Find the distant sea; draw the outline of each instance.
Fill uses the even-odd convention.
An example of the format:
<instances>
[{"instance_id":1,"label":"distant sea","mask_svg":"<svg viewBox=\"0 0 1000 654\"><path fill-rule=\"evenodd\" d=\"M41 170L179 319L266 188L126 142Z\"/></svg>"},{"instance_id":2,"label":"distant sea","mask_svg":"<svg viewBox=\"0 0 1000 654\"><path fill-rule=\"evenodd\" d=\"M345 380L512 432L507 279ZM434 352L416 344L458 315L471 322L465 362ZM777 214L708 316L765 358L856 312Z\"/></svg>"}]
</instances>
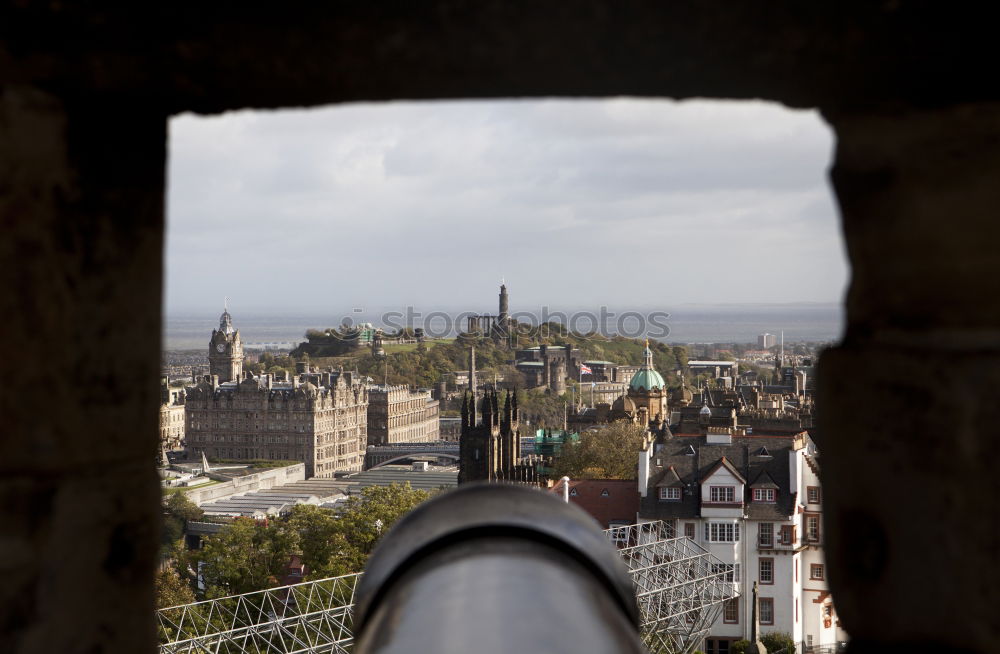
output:
<instances>
[{"instance_id":1,"label":"distant sea","mask_svg":"<svg viewBox=\"0 0 1000 654\"><path fill-rule=\"evenodd\" d=\"M770 304L684 305L662 310L670 317L657 319L670 327L667 336L656 335L660 341L686 343L755 343L759 334L767 332L778 336L783 330L785 342L808 341L834 341L842 334L844 319L843 305L836 303L793 303L789 304ZM383 310L336 313L286 313L275 315L248 312L244 314L233 310L233 320L246 344L296 344L304 340L306 330L338 326L346 315L355 323L370 322L376 326L385 325ZM218 327L218 313L202 315L167 315L164 338L166 350L201 349L206 347L213 328ZM445 320L440 318L429 323L434 328L445 330ZM388 318L389 328L405 323L398 318ZM577 324L585 331L590 323L586 319ZM572 315L578 311L561 309L562 313ZM461 312L438 310L453 316ZM638 311L645 316L649 311ZM512 306L512 311L520 310ZM413 326L421 326L419 321Z\"/></svg>"}]
</instances>

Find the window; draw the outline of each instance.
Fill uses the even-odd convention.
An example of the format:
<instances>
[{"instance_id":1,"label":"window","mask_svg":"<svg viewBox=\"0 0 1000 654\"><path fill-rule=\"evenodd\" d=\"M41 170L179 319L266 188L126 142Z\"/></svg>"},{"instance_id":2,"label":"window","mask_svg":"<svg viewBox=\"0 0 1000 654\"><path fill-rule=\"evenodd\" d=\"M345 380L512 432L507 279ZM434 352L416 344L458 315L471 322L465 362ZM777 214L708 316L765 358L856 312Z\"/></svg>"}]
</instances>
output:
<instances>
[{"instance_id":1,"label":"window","mask_svg":"<svg viewBox=\"0 0 1000 654\"><path fill-rule=\"evenodd\" d=\"M735 488L732 486L710 486L710 502L727 503L731 503L735 502Z\"/></svg>"},{"instance_id":2,"label":"window","mask_svg":"<svg viewBox=\"0 0 1000 654\"><path fill-rule=\"evenodd\" d=\"M795 527L792 525L782 525L780 533L780 543L783 545L793 545L795 541Z\"/></svg>"},{"instance_id":3,"label":"window","mask_svg":"<svg viewBox=\"0 0 1000 654\"><path fill-rule=\"evenodd\" d=\"M739 542L739 525L732 523L722 523L714 522L705 524L705 539L710 542Z\"/></svg>"},{"instance_id":4,"label":"window","mask_svg":"<svg viewBox=\"0 0 1000 654\"><path fill-rule=\"evenodd\" d=\"M610 495L609 491L606 488L601 491L601 497L609 497Z\"/></svg>"},{"instance_id":5,"label":"window","mask_svg":"<svg viewBox=\"0 0 1000 654\"><path fill-rule=\"evenodd\" d=\"M825 580L825 570L823 564L810 564L810 579L817 580Z\"/></svg>"},{"instance_id":6,"label":"window","mask_svg":"<svg viewBox=\"0 0 1000 654\"><path fill-rule=\"evenodd\" d=\"M570 491L570 496L577 496L578 494L577 490L576 488L572 488ZM478 459L478 450L476 450L477 456Z\"/></svg>"},{"instance_id":7,"label":"window","mask_svg":"<svg viewBox=\"0 0 1000 654\"><path fill-rule=\"evenodd\" d=\"M821 496L820 487L814 486L808 486L807 489L807 502L810 504L821 504Z\"/></svg>"},{"instance_id":8,"label":"window","mask_svg":"<svg viewBox=\"0 0 1000 654\"><path fill-rule=\"evenodd\" d=\"M760 623L763 625L774 625L774 609L773 598L759 598L759 611Z\"/></svg>"},{"instance_id":9,"label":"window","mask_svg":"<svg viewBox=\"0 0 1000 654\"><path fill-rule=\"evenodd\" d=\"M739 608L737 598L726 600L724 607L724 623L738 623L739 619Z\"/></svg>"},{"instance_id":10,"label":"window","mask_svg":"<svg viewBox=\"0 0 1000 654\"><path fill-rule=\"evenodd\" d=\"M774 560L771 558L761 558L759 561L759 582L762 584L773 584L774 578Z\"/></svg>"},{"instance_id":11,"label":"window","mask_svg":"<svg viewBox=\"0 0 1000 654\"><path fill-rule=\"evenodd\" d=\"M723 575L722 580L728 582L740 582L739 571L740 567L739 564L712 564L711 567L712 574L719 574Z\"/></svg>"},{"instance_id":12,"label":"window","mask_svg":"<svg viewBox=\"0 0 1000 654\"><path fill-rule=\"evenodd\" d=\"M820 538L820 518L816 515L806 515L806 522L807 540L811 542L819 542Z\"/></svg>"},{"instance_id":13,"label":"window","mask_svg":"<svg viewBox=\"0 0 1000 654\"><path fill-rule=\"evenodd\" d=\"M760 523L758 529L758 543L760 548L769 548L774 546L774 527L773 523Z\"/></svg>"},{"instance_id":14,"label":"window","mask_svg":"<svg viewBox=\"0 0 1000 654\"><path fill-rule=\"evenodd\" d=\"M753 502L762 502L775 503L775 490L769 488L765 489L762 488L758 489L753 489Z\"/></svg>"},{"instance_id":15,"label":"window","mask_svg":"<svg viewBox=\"0 0 1000 654\"><path fill-rule=\"evenodd\" d=\"M659 499L666 501L680 501L681 497L681 489L678 487L663 487L659 489Z\"/></svg>"},{"instance_id":16,"label":"window","mask_svg":"<svg viewBox=\"0 0 1000 654\"><path fill-rule=\"evenodd\" d=\"M628 528L623 526L611 525L609 533L612 541L619 547L623 547L627 545L628 541Z\"/></svg>"},{"instance_id":17,"label":"window","mask_svg":"<svg viewBox=\"0 0 1000 654\"><path fill-rule=\"evenodd\" d=\"M695 539L695 523L685 523L685 537L691 540Z\"/></svg>"}]
</instances>

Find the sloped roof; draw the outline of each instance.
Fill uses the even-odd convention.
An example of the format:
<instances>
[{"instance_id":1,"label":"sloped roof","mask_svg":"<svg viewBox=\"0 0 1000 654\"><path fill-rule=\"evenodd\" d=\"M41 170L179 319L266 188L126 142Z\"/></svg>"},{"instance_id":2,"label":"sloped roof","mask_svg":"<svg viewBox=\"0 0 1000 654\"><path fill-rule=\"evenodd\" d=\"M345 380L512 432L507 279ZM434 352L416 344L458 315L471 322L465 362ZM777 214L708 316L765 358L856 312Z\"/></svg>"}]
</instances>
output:
<instances>
[{"instance_id":1,"label":"sloped roof","mask_svg":"<svg viewBox=\"0 0 1000 654\"><path fill-rule=\"evenodd\" d=\"M639 494L635 480L596 480L570 480L570 488L577 492L570 497L570 503L577 505L589 514L604 528L608 528L612 522L634 522L639 505ZM548 491L560 495L563 491L562 483L557 483ZM609 492L606 496L601 493L606 490Z\"/></svg>"},{"instance_id":2,"label":"sloped roof","mask_svg":"<svg viewBox=\"0 0 1000 654\"><path fill-rule=\"evenodd\" d=\"M679 476L673 466L669 466L660 476L659 481L655 482L655 487L683 487L684 483Z\"/></svg>"},{"instance_id":3,"label":"sloped roof","mask_svg":"<svg viewBox=\"0 0 1000 654\"><path fill-rule=\"evenodd\" d=\"M750 486L752 488L756 488L765 489L769 488L774 489L779 489L779 486L774 481L766 470L762 470L755 480Z\"/></svg>"},{"instance_id":4,"label":"sloped roof","mask_svg":"<svg viewBox=\"0 0 1000 654\"><path fill-rule=\"evenodd\" d=\"M795 496L790 487L790 453L794 439L789 436L733 436L731 444L707 444L704 436L676 436L665 443L663 448L657 452L650 473L650 486L646 496L640 500L640 517L644 519L689 519L699 517L701 509L701 482L722 465L721 460L725 458L728 469L736 471L741 479L761 479L764 472L776 487L776 503L749 502L751 489L747 485L743 513L748 519L780 521L788 519L795 511ZM692 484L692 493L683 493L680 501L659 502L656 488L671 467L684 485ZM763 445L773 455L767 458L754 455ZM694 455L687 454L689 447L695 450Z\"/></svg>"},{"instance_id":5,"label":"sloped roof","mask_svg":"<svg viewBox=\"0 0 1000 654\"><path fill-rule=\"evenodd\" d=\"M746 484L747 482L736 468L728 460L726 456L722 456L719 460L707 473L705 473L700 481L704 481L716 473L720 468L725 467L730 473L734 475L739 482Z\"/></svg>"}]
</instances>

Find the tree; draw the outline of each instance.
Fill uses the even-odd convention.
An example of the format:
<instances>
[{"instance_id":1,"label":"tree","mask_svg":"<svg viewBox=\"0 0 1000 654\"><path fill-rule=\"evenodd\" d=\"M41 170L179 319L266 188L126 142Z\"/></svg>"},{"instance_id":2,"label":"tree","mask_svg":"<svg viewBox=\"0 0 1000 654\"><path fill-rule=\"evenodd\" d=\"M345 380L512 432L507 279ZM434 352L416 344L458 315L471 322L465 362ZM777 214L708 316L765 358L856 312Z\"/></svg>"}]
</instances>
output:
<instances>
[{"instance_id":1,"label":"tree","mask_svg":"<svg viewBox=\"0 0 1000 654\"><path fill-rule=\"evenodd\" d=\"M353 553L343 534L333 511L312 505L301 504L294 507L282 526L294 534L302 560L308 571L308 576L313 579L344 575L361 569L355 566Z\"/></svg>"},{"instance_id":2,"label":"tree","mask_svg":"<svg viewBox=\"0 0 1000 654\"><path fill-rule=\"evenodd\" d=\"M159 569L155 576L156 608L159 609L193 603L196 599L189 585L178 573L174 568L167 566Z\"/></svg>"},{"instance_id":3,"label":"tree","mask_svg":"<svg viewBox=\"0 0 1000 654\"><path fill-rule=\"evenodd\" d=\"M533 389L528 391L518 391L518 405L521 415L522 424L530 422L530 427L561 429L565 423L566 412L570 394L558 395L549 392L545 389Z\"/></svg>"},{"instance_id":4,"label":"tree","mask_svg":"<svg viewBox=\"0 0 1000 654\"><path fill-rule=\"evenodd\" d=\"M405 485L393 484L386 486L370 486L362 490L362 495L351 497L346 501L344 510L338 517L338 525L352 553L361 564L353 570L360 571L367 557L381 536L399 519L431 496L430 492L413 489L407 482Z\"/></svg>"},{"instance_id":5,"label":"tree","mask_svg":"<svg viewBox=\"0 0 1000 654\"><path fill-rule=\"evenodd\" d=\"M184 493L177 492L169 495L164 504L164 512L161 536L161 556L165 556L168 548L183 536L184 531L187 521L200 520L204 513L199 507L188 499Z\"/></svg>"},{"instance_id":6,"label":"tree","mask_svg":"<svg viewBox=\"0 0 1000 654\"><path fill-rule=\"evenodd\" d=\"M795 642L790 634L786 632L769 632L760 636L760 640L767 650L768 654L794 654L796 650L795 646Z\"/></svg>"},{"instance_id":7,"label":"tree","mask_svg":"<svg viewBox=\"0 0 1000 654\"><path fill-rule=\"evenodd\" d=\"M688 351L686 346L674 346L671 348L678 366L682 369L686 369L688 362Z\"/></svg>"},{"instance_id":8,"label":"tree","mask_svg":"<svg viewBox=\"0 0 1000 654\"><path fill-rule=\"evenodd\" d=\"M296 548L296 542L290 531L281 528L275 523L261 523L249 518L241 517L214 536L205 538L203 546L195 555L195 560L203 564L201 572L205 579L207 597L246 593L278 585L278 580L284 573Z\"/></svg>"},{"instance_id":9,"label":"tree","mask_svg":"<svg viewBox=\"0 0 1000 654\"><path fill-rule=\"evenodd\" d=\"M642 446L646 431L643 427L626 421L617 421L597 431L587 431L581 434L577 443L563 447L560 457L554 463L554 477L568 476L577 479L636 479L637 455Z\"/></svg>"},{"instance_id":10,"label":"tree","mask_svg":"<svg viewBox=\"0 0 1000 654\"><path fill-rule=\"evenodd\" d=\"M183 493L178 492L170 495L167 499L165 505L167 512L176 517L186 521L193 521L200 520L205 513Z\"/></svg>"},{"instance_id":11,"label":"tree","mask_svg":"<svg viewBox=\"0 0 1000 654\"><path fill-rule=\"evenodd\" d=\"M279 524L295 545L309 571L307 577L315 579L346 574L362 570L370 553L379 539L400 518L432 495L428 492L411 488L408 483L404 485L395 484L385 487L371 486L363 489L361 495L349 498L339 513L311 505L299 505L293 508L288 517Z\"/></svg>"}]
</instances>

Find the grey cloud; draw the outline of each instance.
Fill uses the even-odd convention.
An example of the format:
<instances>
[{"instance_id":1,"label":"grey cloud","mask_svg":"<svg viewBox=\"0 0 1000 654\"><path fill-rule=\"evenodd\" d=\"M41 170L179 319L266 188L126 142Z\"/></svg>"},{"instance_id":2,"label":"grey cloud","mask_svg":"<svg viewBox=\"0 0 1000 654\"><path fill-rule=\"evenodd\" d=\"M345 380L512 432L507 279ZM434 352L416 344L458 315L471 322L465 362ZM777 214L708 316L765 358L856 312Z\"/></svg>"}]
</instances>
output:
<instances>
[{"instance_id":1,"label":"grey cloud","mask_svg":"<svg viewBox=\"0 0 1000 654\"><path fill-rule=\"evenodd\" d=\"M832 200L824 178L831 147L829 131L816 115L758 103L673 102L618 99L605 101L402 103L345 106L306 111L234 114L213 118L179 117L172 122L168 209L167 312L213 309L222 295L241 296L246 307L302 310L332 305L420 302L426 306L472 304L492 295L497 279L505 274L525 302L583 303L610 296L616 304L649 303L651 296L635 279L648 279L657 302L715 301L720 302L827 301L839 299L847 276ZM737 261L742 274L761 281L752 285L732 283L735 267L709 263Z\"/></svg>"}]
</instances>

